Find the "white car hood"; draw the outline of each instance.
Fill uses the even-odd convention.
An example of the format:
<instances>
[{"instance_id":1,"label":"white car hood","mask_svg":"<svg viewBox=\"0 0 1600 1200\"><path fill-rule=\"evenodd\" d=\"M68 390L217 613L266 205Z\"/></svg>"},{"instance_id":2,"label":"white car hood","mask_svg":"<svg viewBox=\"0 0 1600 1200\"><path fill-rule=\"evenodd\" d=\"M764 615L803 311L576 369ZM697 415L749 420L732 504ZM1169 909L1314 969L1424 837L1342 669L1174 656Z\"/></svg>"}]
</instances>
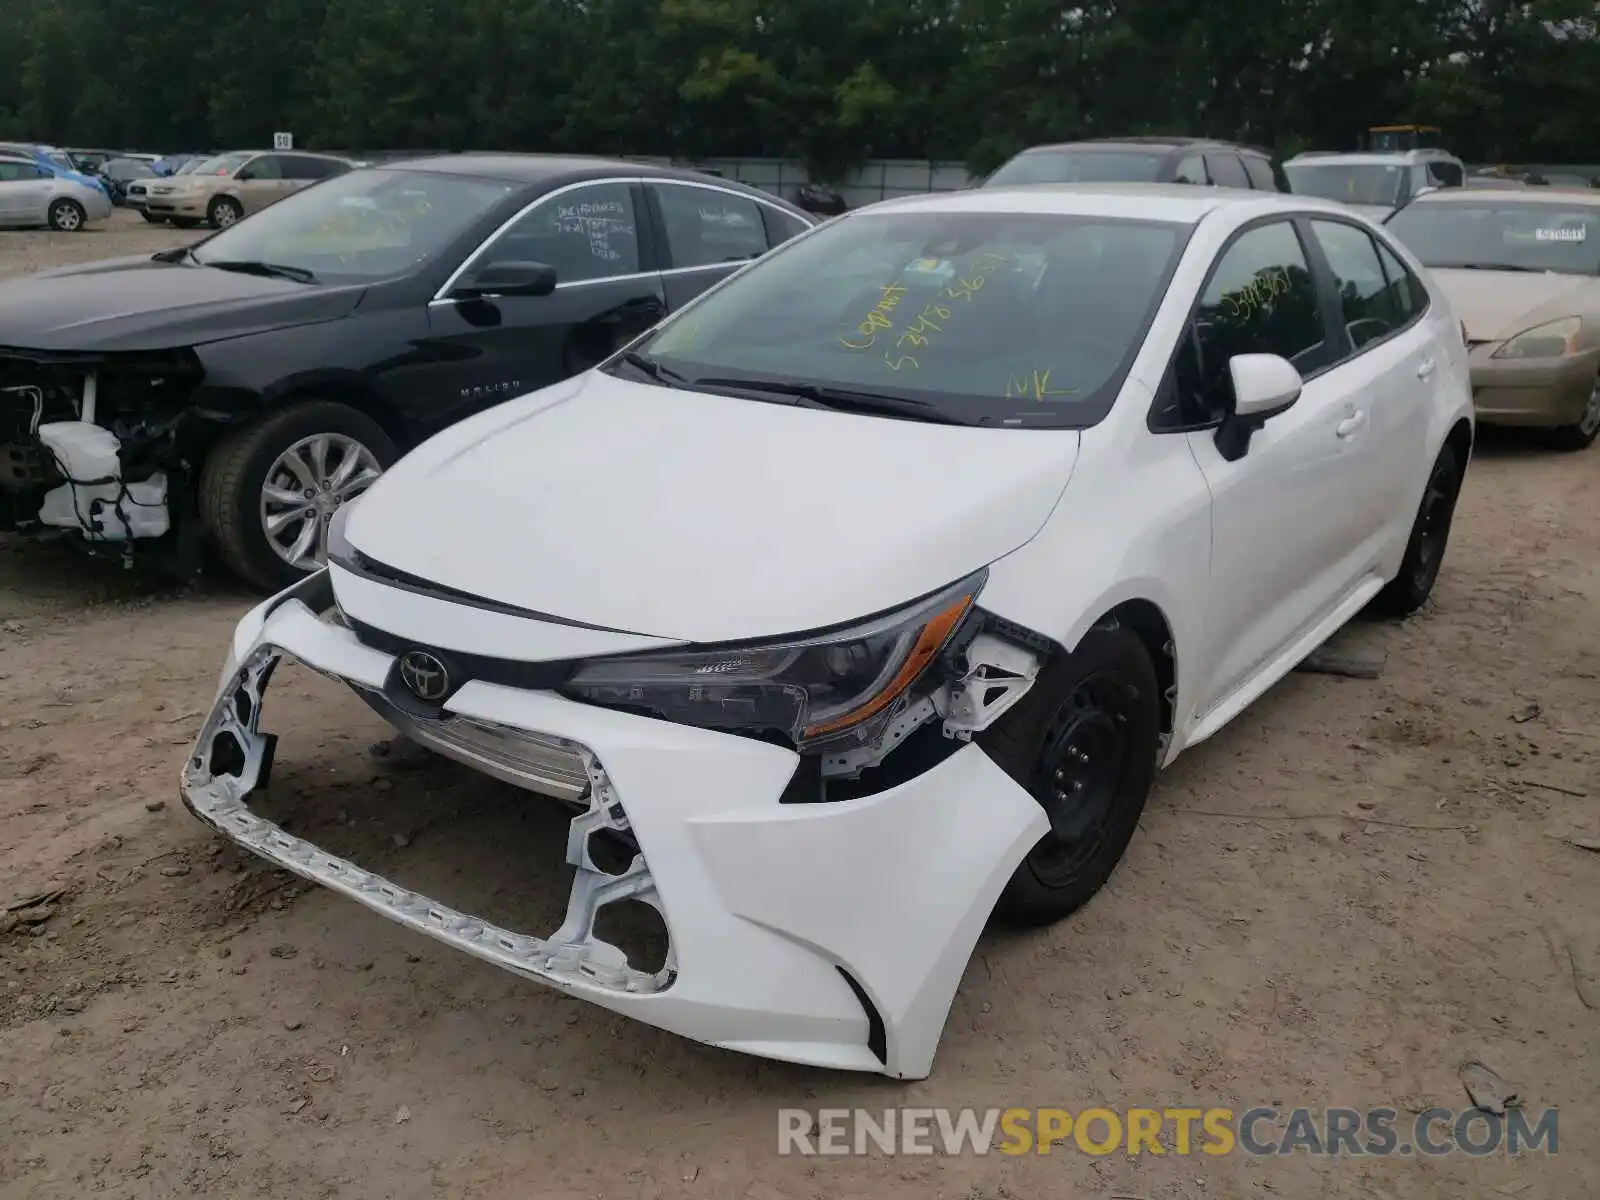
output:
<instances>
[{"instance_id":1,"label":"white car hood","mask_svg":"<svg viewBox=\"0 0 1600 1200\"><path fill-rule=\"evenodd\" d=\"M931 592L1017 549L1039 531L1067 484L1080 449L1078 432L956 427L826 411L671 389L590 373L496 407L439 434L402 459L352 508L344 532L353 549L374 562L470 595L570 621L680 641L713 642L813 630L875 614Z\"/></svg>"}]
</instances>

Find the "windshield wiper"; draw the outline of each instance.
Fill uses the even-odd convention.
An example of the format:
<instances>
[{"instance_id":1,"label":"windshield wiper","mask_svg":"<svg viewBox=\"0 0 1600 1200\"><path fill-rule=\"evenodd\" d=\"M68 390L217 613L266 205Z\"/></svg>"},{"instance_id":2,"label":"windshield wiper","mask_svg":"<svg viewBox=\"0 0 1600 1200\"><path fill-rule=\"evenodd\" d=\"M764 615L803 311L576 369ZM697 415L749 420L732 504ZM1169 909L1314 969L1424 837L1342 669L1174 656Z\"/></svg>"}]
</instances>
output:
<instances>
[{"instance_id":1,"label":"windshield wiper","mask_svg":"<svg viewBox=\"0 0 1600 1200\"><path fill-rule=\"evenodd\" d=\"M776 382L753 379L726 377L704 377L693 380L695 386L752 390L793 397L805 406L844 412L866 413L893 416L939 424L971 424L940 411L928 401L868 391L861 391L801 382Z\"/></svg>"},{"instance_id":2,"label":"windshield wiper","mask_svg":"<svg viewBox=\"0 0 1600 1200\"><path fill-rule=\"evenodd\" d=\"M1515 264L1484 262L1465 262L1461 263L1445 263L1431 264L1437 269L1461 269L1529 273L1547 273L1547 269Z\"/></svg>"},{"instance_id":3,"label":"windshield wiper","mask_svg":"<svg viewBox=\"0 0 1600 1200\"><path fill-rule=\"evenodd\" d=\"M687 387L691 382L684 376L672 370L636 351L628 351L621 356L619 360L642 372L655 381L670 387Z\"/></svg>"},{"instance_id":4,"label":"windshield wiper","mask_svg":"<svg viewBox=\"0 0 1600 1200\"><path fill-rule=\"evenodd\" d=\"M202 265L235 272L274 278L281 278L307 284L317 283L317 278L313 272L304 268L252 260L209 260L201 260Z\"/></svg>"}]
</instances>

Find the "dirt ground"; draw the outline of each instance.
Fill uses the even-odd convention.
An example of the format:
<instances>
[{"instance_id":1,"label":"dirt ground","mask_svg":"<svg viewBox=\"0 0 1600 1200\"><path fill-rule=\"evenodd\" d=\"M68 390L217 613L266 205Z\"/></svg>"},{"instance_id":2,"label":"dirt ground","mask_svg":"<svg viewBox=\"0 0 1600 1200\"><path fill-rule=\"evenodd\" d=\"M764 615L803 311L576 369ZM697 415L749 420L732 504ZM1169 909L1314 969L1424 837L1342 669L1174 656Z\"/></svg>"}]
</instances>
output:
<instances>
[{"instance_id":1,"label":"dirt ground","mask_svg":"<svg viewBox=\"0 0 1600 1200\"><path fill-rule=\"evenodd\" d=\"M1510 1197L1563 1200L1592 1196L1600 1165L1600 856L1563 839L1600 836L1600 453L1557 456L1524 439L1486 436L1471 468L1436 600L1407 624L1356 624L1345 640L1388 655L1376 681L1297 673L1160 779L1140 832L1108 889L1072 921L1044 933L985 935L955 1002L932 1078L910 1085L768 1063L689 1043L520 981L257 864L207 835L176 798L178 767L214 685L230 627L252 599L220 582L183 594L60 549L0 542L0 1197L425 1197L947 1197L965 1200ZM1562 1138L1557 1155L1360 1159L1086 1155L1069 1145L1048 1156L779 1158L776 1110L784 1106L1230 1106L1467 1107L1457 1068L1473 1058L1505 1074L1530 1111L1559 1107ZM317 682L295 677L269 692L268 724L283 735L272 801L297 830L381 871L512 922L549 919L564 818L549 806L455 768L373 754L384 730L363 708ZM0 274L159 248L182 236L120 216L111 228L75 235L0 233ZM44 905L5 914L19 900L60 892Z\"/></svg>"}]
</instances>

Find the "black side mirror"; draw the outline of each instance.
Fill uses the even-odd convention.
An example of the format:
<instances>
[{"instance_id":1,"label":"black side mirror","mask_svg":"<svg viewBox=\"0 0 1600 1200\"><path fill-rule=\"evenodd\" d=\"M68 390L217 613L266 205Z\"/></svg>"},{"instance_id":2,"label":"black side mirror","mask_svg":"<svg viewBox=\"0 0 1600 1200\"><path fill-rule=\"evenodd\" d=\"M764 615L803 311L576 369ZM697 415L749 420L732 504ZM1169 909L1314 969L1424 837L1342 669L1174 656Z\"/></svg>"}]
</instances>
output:
<instances>
[{"instance_id":1,"label":"black side mirror","mask_svg":"<svg viewBox=\"0 0 1600 1200\"><path fill-rule=\"evenodd\" d=\"M554 268L542 263L519 261L504 261L487 265L467 277L452 290L452 299L473 299L494 296L542 296L550 294L556 286L557 274Z\"/></svg>"}]
</instances>

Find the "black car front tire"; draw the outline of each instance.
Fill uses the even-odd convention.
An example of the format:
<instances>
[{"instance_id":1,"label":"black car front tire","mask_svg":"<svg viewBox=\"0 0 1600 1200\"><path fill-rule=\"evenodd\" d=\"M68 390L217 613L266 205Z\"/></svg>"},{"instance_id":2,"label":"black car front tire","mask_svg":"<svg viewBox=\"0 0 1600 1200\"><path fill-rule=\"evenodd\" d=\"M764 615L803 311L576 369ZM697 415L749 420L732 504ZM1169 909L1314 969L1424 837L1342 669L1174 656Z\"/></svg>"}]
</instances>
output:
<instances>
[{"instance_id":1,"label":"black car front tire","mask_svg":"<svg viewBox=\"0 0 1600 1200\"><path fill-rule=\"evenodd\" d=\"M1141 639L1125 625L1091 628L1072 653L1048 663L1026 697L978 740L984 751L1044 808L1052 826L1016 869L996 905L996 916L1010 925L1027 927L1051 924L1072 914L1100 890L1122 858L1134 834L1154 780L1161 743L1160 690L1155 667Z\"/></svg>"},{"instance_id":2,"label":"black car front tire","mask_svg":"<svg viewBox=\"0 0 1600 1200\"><path fill-rule=\"evenodd\" d=\"M270 473L293 448L322 437L343 446L353 446L371 457L379 471L387 470L400 455L392 439L376 421L350 406L325 400L307 400L270 413L232 432L210 452L202 471L199 493L200 515L226 568L245 581L267 591L277 591L304 577L306 571L291 564L277 551L267 531L264 502ZM307 495L307 511L324 526L318 538L326 539L326 516L315 495Z\"/></svg>"}]
</instances>

